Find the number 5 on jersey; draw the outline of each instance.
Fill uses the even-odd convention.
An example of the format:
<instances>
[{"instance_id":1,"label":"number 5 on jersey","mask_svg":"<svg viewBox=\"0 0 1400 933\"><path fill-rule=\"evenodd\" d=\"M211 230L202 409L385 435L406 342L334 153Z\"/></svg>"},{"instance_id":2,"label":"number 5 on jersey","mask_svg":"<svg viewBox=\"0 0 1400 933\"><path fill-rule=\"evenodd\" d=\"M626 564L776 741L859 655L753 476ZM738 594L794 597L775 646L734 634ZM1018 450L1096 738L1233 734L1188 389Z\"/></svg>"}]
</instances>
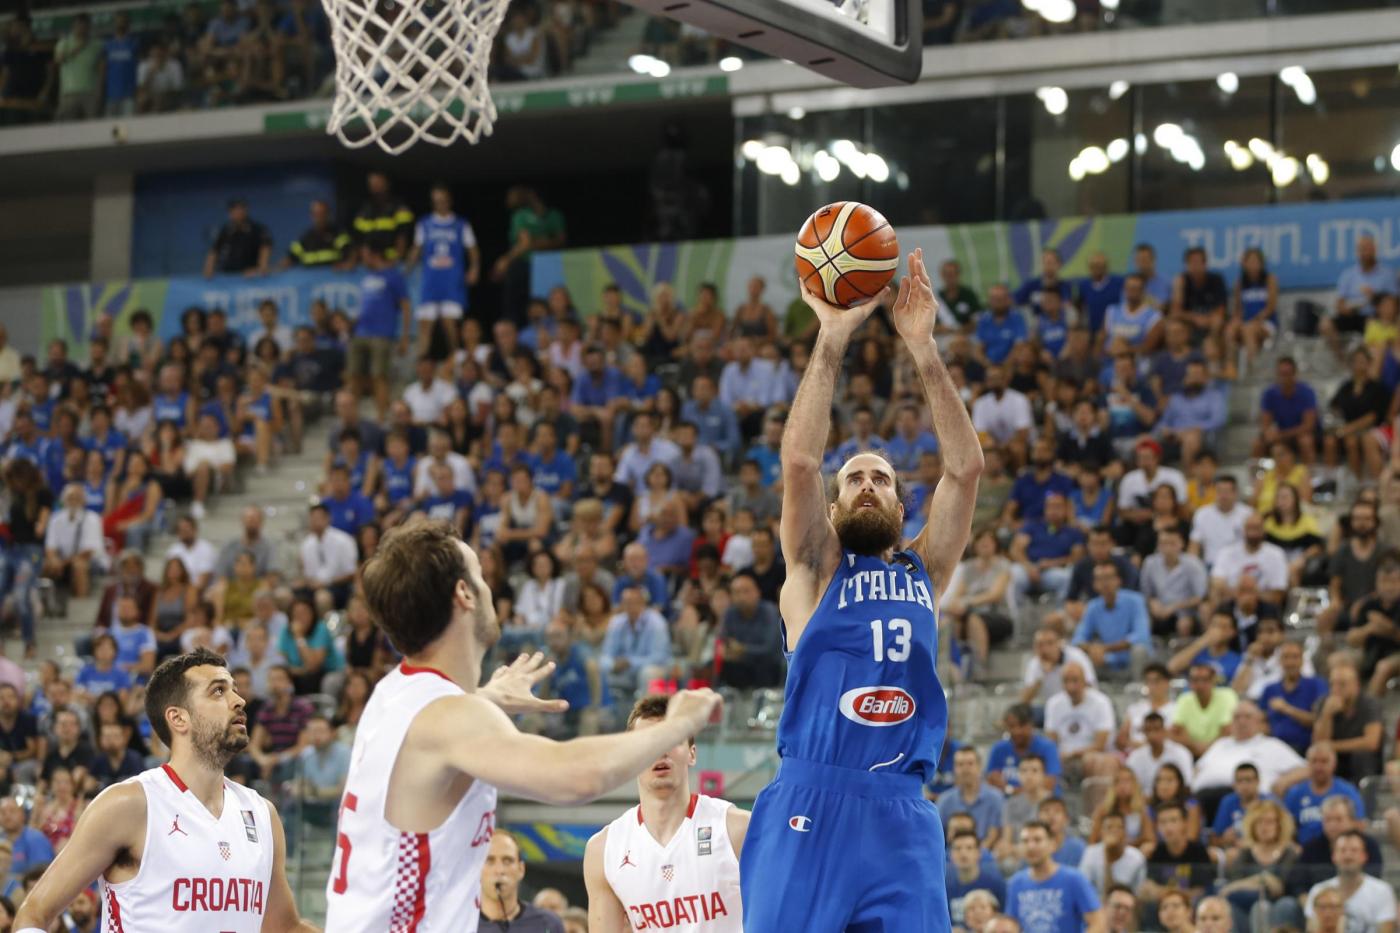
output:
<instances>
[{"instance_id":1,"label":"number 5 on jersey","mask_svg":"<svg viewBox=\"0 0 1400 933\"><path fill-rule=\"evenodd\" d=\"M873 639L873 653L875 662L882 662L887 659L892 662L904 662L909 658L912 628L909 620L901 618L893 618L887 622L877 619L870 622ZM887 651L885 628L888 627L890 634L890 643Z\"/></svg>"}]
</instances>

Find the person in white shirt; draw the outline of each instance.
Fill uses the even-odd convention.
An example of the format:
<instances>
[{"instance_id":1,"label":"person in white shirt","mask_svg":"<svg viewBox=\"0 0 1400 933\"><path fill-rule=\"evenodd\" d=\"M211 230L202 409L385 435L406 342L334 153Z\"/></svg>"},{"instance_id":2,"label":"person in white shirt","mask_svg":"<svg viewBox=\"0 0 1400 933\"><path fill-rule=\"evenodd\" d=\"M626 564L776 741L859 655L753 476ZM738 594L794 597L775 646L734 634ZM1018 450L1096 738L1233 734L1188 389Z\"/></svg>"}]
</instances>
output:
<instances>
[{"instance_id":1,"label":"person in white shirt","mask_svg":"<svg viewBox=\"0 0 1400 933\"><path fill-rule=\"evenodd\" d=\"M1127 473L1119 484L1117 506L1123 521L1136 524L1151 520L1150 496L1158 486L1165 485L1171 486L1179 503L1187 501L1187 487L1183 474L1176 468L1161 466L1162 448L1155 440L1143 439L1138 442L1135 449L1135 455L1138 468Z\"/></svg>"},{"instance_id":2,"label":"person in white shirt","mask_svg":"<svg viewBox=\"0 0 1400 933\"><path fill-rule=\"evenodd\" d=\"M1155 711L1146 715L1143 724L1144 742L1129 754L1124 764L1134 772L1141 787L1150 788L1155 787L1156 773L1163 764L1174 764L1189 784L1193 775L1195 764L1190 751L1184 746L1167 738L1167 727L1163 716Z\"/></svg>"},{"instance_id":3,"label":"person in white shirt","mask_svg":"<svg viewBox=\"0 0 1400 933\"><path fill-rule=\"evenodd\" d=\"M1078 866L1096 892L1102 897L1109 885L1120 884L1136 889L1146 878L1146 858L1138 848L1127 844L1124 816L1120 812L1110 811L1101 815L1099 831L1100 841L1087 847Z\"/></svg>"},{"instance_id":4,"label":"person in white shirt","mask_svg":"<svg viewBox=\"0 0 1400 933\"><path fill-rule=\"evenodd\" d=\"M1170 675L1165 666L1158 661L1144 666L1143 679L1146 696L1129 704L1125 711L1117 739L1117 746L1124 751L1131 751L1145 743L1144 725L1146 717L1152 713L1158 713L1167 729L1171 726L1174 714L1175 700L1172 694Z\"/></svg>"},{"instance_id":5,"label":"person in white shirt","mask_svg":"<svg viewBox=\"0 0 1400 933\"><path fill-rule=\"evenodd\" d=\"M324 504L317 504L311 508L308 520L308 532L300 547L302 577L296 588L316 592L320 604L320 591L325 590L336 606L343 606L348 600L358 566L358 548L353 537L331 525L329 510Z\"/></svg>"},{"instance_id":6,"label":"person in white shirt","mask_svg":"<svg viewBox=\"0 0 1400 933\"><path fill-rule=\"evenodd\" d=\"M218 558L218 552L210 542L198 537L198 522L196 517L190 514L179 516L176 522L176 542L170 545L165 552L165 559L179 559L184 565L194 586L202 592L209 586Z\"/></svg>"},{"instance_id":7,"label":"person in white shirt","mask_svg":"<svg viewBox=\"0 0 1400 933\"><path fill-rule=\"evenodd\" d=\"M1202 559L1208 569L1212 568L1219 555L1225 548L1242 542L1244 537L1244 523L1251 510L1239 503L1237 480L1231 475L1220 475L1215 480L1215 501L1196 510L1193 517L1190 538L1189 551Z\"/></svg>"},{"instance_id":8,"label":"person in white shirt","mask_svg":"<svg viewBox=\"0 0 1400 933\"><path fill-rule=\"evenodd\" d=\"M85 508L85 494L81 485L75 483L65 486L61 494L63 509L51 515L45 533L43 575L60 583L67 581L75 598L84 598L90 593L91 570L105 571L106 561L100 516Z\"/></svg>"},{"instance_id":9,"label":"person in white shirt","mask_svg":"<svg viewBox=\"0 0 1400 933\"><path fill-rule=\"evenodd\" d=\"M152 45L146 58L141 61L137 71L137 109L141 113L161 112L173 109L179 104L179 96L185 88L185 75L180 61L171 55L165 43L157 42Z\"/></svg>"},{"instance_id":10,"label":"person in white shirt","mask_svg":"<svg viewBox=\"0 0 1400 933\"><path fill-rule=\"evenodd\" d=\"M1197 762L1196 773L1190 783L1195 792L1216 788L1229 788L1233 785L1235 768L1241 763L1250 762L1258 768L1261 787L1276 793L1275 786L1279 778L1305 764L1304 759L1286 743L1265 733L1265 718L1257 705L1250 700L1240 700L1233 711L1230 732L1215 740Z\"/></svg>"},{"instance_id":11,"label":"person in white shirt","mask_svg":"<svg viewBox=\"0 0 1400 933\"><path fill-rule=\"evenodd\" d=\"M1033 651L1026 659L1023 671L1023 687L1020 699L1022 703L1043 704L1062 690L1061 676L1065 667L1070 664L1078 665L1090 687L1097 687L1096 675L1092 663L1080 648L1065 643L1063 635L1057 627L1044 626L1035 633Z\"/></svg>"},{"instance_id":12,"label":"person in white shirt","mask_svg":"<svg viewBox=\"0 0 1400 933\"><path fill-rule=\"evenodd\" d=\"M198 519L203 519L205 512L205 504L211 492L218 486L226 486L232 477L237 455L232 438L220 436L219 420L210 411L199 415L196 431L196 437L187 444L183 466L185 473L190 477L193 488L193 502L190 512Z\"/></svg>"},{"instance_id":13,"label":"person in white shirt","mask_svg":"<svg viewBox=\"0 0 1400 933\"><path fill-rule=\"evenodd\" d=\"M402 396L411 411L413 423L417 425L436 425L445 423L445 414L448 407L459 395L452 383L437 377L435 362L425 354L417 362L417 380L406 387Z\"/></svg>"},{"instance_id":14,"label":"person in white shirt","mask_svg":"<svg viewBox=\"0 0 1400 933\"><path fill-rule=\"evenodd\" d=\"M1281 548L1265 540L1262 516L1250 512L1244 524L1244 540L1221 550L1212 569L1212 601L1217 604L1233 598L1241 576L1255 577L1262 600L1281 604L1289 583L1289 570L1287 557Z\"/></svg>"},{"instance_id":15,"label":"person in white shirt","mask_svg":"<svg viewBox=\"0 0 1400 933\"><path fill-rule=\"evenodd\" d=\"M1305 909L1310 929L1314 929L1313 923L1318 917L1323 892L1335 891L1340 896L1345 920L1344 929L1371 933L1394 933L1396 928L1397 902L1395 890L1386 882L1365 873L1367 858L1365 838L1359 830L1349 829L1336 836L1332 844L1332 861L1337 870L1336 877L1317 883L1309 892Z\"/></svg>"},{"instance_id":16,"label":"person in white shirt","mask_svg":"<svg viewBox=\"0 0 1400 933\"><path fill-rule=\"evenodd\" d=\"M1085 669L1076 663L1065 664L1060 674L1063 690L1050 698L1045 707L1044 732L1057 745L1066 780L1075 785L1079 779L1111 774L1117 762L1108 751L1108 743L1114 731L1115 714L1112 702L1098 688L1088 688Z\"/></svg>"},{"instance_id":17,"label":"person in white shirt","mask_svg":"<svg viewBox=\"0 0 1400 933\"><path fill-rule=\"evenodd\" d=\"M1007 386L1007 376L1004 366L987 366L985 378L986 391L974 400L971 410L973 425L979 434L988 434L998 445L1009 449L1016 464L1026 462L1033 428L1033 417L1030 402L1024 394Z\"/></svg>"},{"instance_id":18,"label":"person in white shirt","mask_svg":"<svg viewBox=\"0 0 1400 933\"><path fill-rule=\"evenodd\" d=\"M452 470L454 489L468 491L475 498L479 498L476 480L470 461L464 456L451 449L451 439L445 431L433 430L429 432L427 455L418 458L414 471L413 494L417 499L436 493L436 485L432 477L433 464L442 463Z\"/></svg>"}]
</instances>

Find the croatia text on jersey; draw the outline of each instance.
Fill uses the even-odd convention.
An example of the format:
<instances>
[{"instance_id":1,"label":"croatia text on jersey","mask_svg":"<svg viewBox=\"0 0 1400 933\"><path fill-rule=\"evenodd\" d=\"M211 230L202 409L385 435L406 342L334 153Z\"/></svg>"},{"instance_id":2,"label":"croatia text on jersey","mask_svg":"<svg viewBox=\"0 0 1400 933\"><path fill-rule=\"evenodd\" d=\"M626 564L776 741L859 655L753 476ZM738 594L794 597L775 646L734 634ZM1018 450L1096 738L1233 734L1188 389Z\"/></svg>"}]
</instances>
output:
<instances>
[{"instance_id":1,"label":"croatia text on jersey","mask_svg":"<svg viewBox=\"0 0 1400 933\"><path fill-rule=\"evenodd\" d=\"M262 914L264 910L264 885L262 881L247 878L195 877L182 877L175 880L172 887L171 910L178 912L248 912Z\"/></svg>"},{"instance_id":2,"label":"croatia text on jersey","mask_svg":"<svg viewBox=\"0 0 1400 933\"><path fill-rule=\"evenodd\" d=\"M911 579L907 573L889 569L868 569L854 572L842 582L837 607L843 609L852 603L858 604L870 600L917 602L929 611L933 611L933 601L927 585L921 579Z\"/></svg>"},{"instance_id":3,"label":"croatia text on jersey","mask_svg":"<svg viewBox=\"0 0 1400 933\"><path fill-rule=\"evenodd\" d=\"M634 931L656 930L703 922L710 922L719 918L729 916L729 911L719 891L712 891L707 894L694 894L669 898L650 903L627 905Z\"/></svg>"}]
</instances>

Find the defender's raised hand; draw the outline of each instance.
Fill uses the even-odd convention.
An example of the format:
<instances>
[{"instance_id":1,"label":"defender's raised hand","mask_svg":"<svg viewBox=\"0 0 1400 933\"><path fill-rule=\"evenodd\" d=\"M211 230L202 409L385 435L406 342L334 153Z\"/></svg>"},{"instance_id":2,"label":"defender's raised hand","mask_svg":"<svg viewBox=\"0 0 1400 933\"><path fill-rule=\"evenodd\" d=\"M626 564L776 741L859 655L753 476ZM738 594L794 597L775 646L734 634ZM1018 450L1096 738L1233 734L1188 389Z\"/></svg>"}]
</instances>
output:
<instances>
[{"instance_id":1,"label":"defender's raised hand","mask_svg":"<svg viewBox=\"0 0 1400 933\"><path fill-rule=\"evenodd\" d=\"M921 249L917 249L908 256L908 274L901 280L898 296L891 312L895 328L907 344L923 343L932 339L938 312L938 303L931 281L924 263Z\"/></svg>"},{"instance_id":2,"label":"defender's raised hand","mask_svg":"<svg viewBox=\"0 0 1400 933\"><path fill-rule=\"evenodd\" d=\"M803 299L814 312L818 318L822 331L834 337L846 339L850 338L877 306L888 302L890 290L887 286L876 296L861 304L850 308L843 308L831 304L807 288L805 281L799 281L799 286Z\"/></svg>"}]
</instances>

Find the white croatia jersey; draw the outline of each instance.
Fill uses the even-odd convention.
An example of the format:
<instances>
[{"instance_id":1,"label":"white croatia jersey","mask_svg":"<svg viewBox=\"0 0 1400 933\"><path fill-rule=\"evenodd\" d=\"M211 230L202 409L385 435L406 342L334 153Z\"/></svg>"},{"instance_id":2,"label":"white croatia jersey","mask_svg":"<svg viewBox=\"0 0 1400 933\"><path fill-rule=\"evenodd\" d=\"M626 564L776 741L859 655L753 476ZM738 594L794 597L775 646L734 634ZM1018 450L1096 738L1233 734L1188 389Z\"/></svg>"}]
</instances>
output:
<instances>
[{"instance_id":1,"label":"white croatia jersey","mask_svg":"<svg viewBox=\"0 0 1400 933\"><path fill-rule=\"evenodd\" d=\"M377 683L357 728L344 795L341 802L336 850L327 887L328 908L325 929L337 933L473 933L477 930L481 873L494 829L496 788L475 779L452 812L438 827L427 833L402 832L385 817L391 776L410 725L426 706L444 697L465 695L461 688L439 671L401 664Z\"/></svg>"},{"instance_id":2,"label":"white croatia jersey","mask_svg":"<svg viewBox=\"0 0 1400 933\"><path fill-rule=\"evenodd\" d=\"M743 933L738 862L728 834L726 818L731 802L692 793L684 822L665 846L658 842L645 825L639 804L609 824L603 857L606 880L627 914L632 931L673 930L682 933Z\"/></svg>"},{"instance_id":3,"label":"white croatia jersey","mask_svg":"<svg viewBox=\"0 0 1400 933\"><path fill-rule=\"evenodd\" d=\"M272 883L275 849L270 804L255 791L225 779L222 812L216 819L169 764L143 772L123 783L137 783L145 793L147 814L145 842L136 876L121 883L100 882L105 931L112 933L259 933Z\"/></svg>"}]
</instances>

